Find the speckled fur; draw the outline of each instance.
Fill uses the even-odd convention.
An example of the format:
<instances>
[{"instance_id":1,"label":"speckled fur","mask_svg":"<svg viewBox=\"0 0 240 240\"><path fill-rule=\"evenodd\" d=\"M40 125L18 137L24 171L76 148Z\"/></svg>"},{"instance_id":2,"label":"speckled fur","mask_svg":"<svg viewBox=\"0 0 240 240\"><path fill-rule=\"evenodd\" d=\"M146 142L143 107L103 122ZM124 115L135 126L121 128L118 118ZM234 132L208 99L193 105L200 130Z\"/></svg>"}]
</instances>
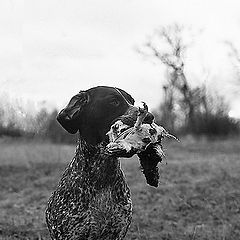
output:
<instances>
[{"instance_id":1,"label":"speckled fur","mask_svg":"<svg viewBox=\"0 0 240 240\"><path fill-rule=\"evenodd\" d=\"M110 154L105 149L105 144L101 143L96 146L90 146L85 141L80 139L77 146L75 156L66 169L59 183L57 188L50 197L46 211L46 219L50 234L52 239L76 240L119 240L124 239L132 218L132 205L130 191L123 173L121 169L119 160Z\"/></svg>"}]
</instances>

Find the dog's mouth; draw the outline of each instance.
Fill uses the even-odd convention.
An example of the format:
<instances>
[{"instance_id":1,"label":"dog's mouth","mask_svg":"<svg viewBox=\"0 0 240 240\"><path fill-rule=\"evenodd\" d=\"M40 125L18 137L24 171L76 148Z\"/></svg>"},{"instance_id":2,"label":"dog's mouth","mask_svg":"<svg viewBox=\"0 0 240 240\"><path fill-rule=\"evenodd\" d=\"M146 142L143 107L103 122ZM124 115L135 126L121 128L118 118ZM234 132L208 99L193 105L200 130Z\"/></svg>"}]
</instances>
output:
<instances>
[{"instance_id":1,"label":"dog's mouth","mask_svg":"<svg viewBox=\"0 0 240 240\"><path fill-rule=\"evenodd\" d=\"M137 118L133 116L125 115L123 115L115 119L112 123L113 124L114 124L119 121L121 121L126 127L127 128L133 127L135 123Z\"/></svg>"}]
</instances>

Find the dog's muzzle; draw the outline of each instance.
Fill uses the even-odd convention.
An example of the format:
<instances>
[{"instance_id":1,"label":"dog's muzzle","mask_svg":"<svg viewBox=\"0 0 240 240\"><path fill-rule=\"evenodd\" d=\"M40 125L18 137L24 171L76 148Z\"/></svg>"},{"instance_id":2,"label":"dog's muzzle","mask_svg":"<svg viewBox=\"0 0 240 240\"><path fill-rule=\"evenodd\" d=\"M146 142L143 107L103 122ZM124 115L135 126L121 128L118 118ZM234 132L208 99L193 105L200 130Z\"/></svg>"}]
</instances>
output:
<instances>
[{"instance_id":1,"label":"dog's muzzle","mask_svg":"<svg viewBox=\"0 0 240 240\"><path fill-rule=\"evenodd\" d=\"M123 123L129 126L129 127L133 127L137 119L139 112L139 107L136 107L132 105L131 104L125 114L115 119L112 123L113 124L115 122L119 120ZM154 119L154 116L149 112L148 111L144 119L143 123L152 124Z\"/></svg>"}]
</instances>

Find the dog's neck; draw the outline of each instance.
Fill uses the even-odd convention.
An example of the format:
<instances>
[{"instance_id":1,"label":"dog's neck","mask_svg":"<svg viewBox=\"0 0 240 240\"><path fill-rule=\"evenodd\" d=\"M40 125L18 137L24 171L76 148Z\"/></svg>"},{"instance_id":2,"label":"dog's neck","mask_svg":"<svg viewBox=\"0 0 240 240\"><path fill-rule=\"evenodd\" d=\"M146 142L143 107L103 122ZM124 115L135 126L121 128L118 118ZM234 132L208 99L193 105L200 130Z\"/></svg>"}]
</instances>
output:
<instances>
[{"instance_id":1,"label":"dog's neck","mask_svg":"<svg viewBox=\"0 0 240 240\"><path fill-rule=\"evenodd\" d=\"M78 133L79 134L79 138L86 141L87 144L92 146L96 146L100 144L104 141L105 141L107 137L106 138L106 134L107 132L109 128L110 130L110 126L105 129L104 128L101 132L96 126L85 126L86 124L84 126L80 126L80 129Z\"/></svg>"},{"instance_id":2,"label":"dog's neck","mask_svg":"<svg viewBox=\"0 0 240 240\"><path fill-rule=\"evenodd\" d=\"M91 182L90 185L97 189L104 187L109 186L118 178L123 177L121 171L120 166L120 162L117 157L114 156L106 151L106 144L105 142L95 145L88 144L84 139L79 136L78 142L74 159L72 161L69 166L71 170L71 172L79 174L84 176L85 180L83 181Z\"/></svg>"},{"instance_id":3,"label":"dog's neck","mask_svg":"<svg viewBox=\"0 0 240 240\"><path fill-rule=\"evenodd\" d=\"M99 149L104 147L102 143L100 144L95 145L91 144L89 144L79 133L78 140L76 150L76 155L82 154L83 155L88 158L92 157L90 156L95 156L99 151Z\"/></svg>"}]
</instances>

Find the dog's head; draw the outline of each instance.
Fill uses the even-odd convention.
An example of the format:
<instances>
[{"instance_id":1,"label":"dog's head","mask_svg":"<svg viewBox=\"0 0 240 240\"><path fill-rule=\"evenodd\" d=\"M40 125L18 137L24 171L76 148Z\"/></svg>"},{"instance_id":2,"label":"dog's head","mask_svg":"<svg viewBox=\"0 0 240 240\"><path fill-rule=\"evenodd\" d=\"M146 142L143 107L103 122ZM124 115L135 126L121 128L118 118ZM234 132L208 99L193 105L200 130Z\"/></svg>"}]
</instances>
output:
<instances>
[{"instance_id":1,"label":"dog's head","mask_svg":"<svg viewBox=\"0 0 240 240\"><path fill-rule=\"evenodd\" d=\"M103 141L107 139L106 134L109 130L112 123L117 119L122 118L120 119L130 126L135 124L138 112L138 108L134 106L134 99L128 93L121 89L117 88L102 86L97 87L84 91L80 91L77 95L73 96L67 106L58 114L57 119L64 129L73 134L79 130L82 137L90 144L94 145ZM150 112L145 118L145 122L151 123L154 117Z\"/></svg>"}]
</instances>

